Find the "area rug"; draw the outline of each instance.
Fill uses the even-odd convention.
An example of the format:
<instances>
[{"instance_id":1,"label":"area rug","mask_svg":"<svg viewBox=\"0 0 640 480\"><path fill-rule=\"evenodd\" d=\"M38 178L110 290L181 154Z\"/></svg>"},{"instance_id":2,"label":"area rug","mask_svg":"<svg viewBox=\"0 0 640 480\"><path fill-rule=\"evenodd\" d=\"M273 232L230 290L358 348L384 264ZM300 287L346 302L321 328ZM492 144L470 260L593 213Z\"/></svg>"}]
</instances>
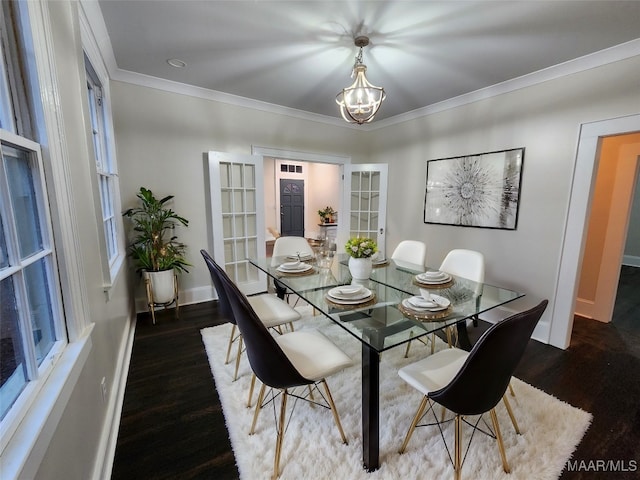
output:
<instances>
[{"instance_id":1,"label":"area rug","mask_svg":"<svg viewBox=\"0 0 640 480\"><path fill-rule=\"evenodd\" d=\"M353 358L353 365L328 380L349 444L342 444L329 410L298 401L285 434L281 460L281 479L325 480L329 478L355 480L452 478L453 470L437 427L421 427L415 431L404 454L397 453L421 398L420 394L405 383L397 374L398 369L427 355L430 349L416 342L408 359L404 359L404 348L400 347L383 353L380 366L380 469L369 473L362 469L360 343L325 316L308 316L296 322L296 329L318 329ZM591 423L591 414L574 407L514 378L512 383L516 396L510 398L522 435L516 435L503 404L498 405L497 412L512 474L504 474L496 441L483 434L475 433L463 467L463 478L516 480L521 479L557 479ZM268 479L272 473L275 442L275 424L271 409L262 410L255 435L248 435L254 410L246 407L251 375L246 353L242 358L238 381L232 381L233 364L223 365L231 324L202 329L202 336L219 395L241 479L246 480ZM453 435L452 422L448 422L445 435L452 451ZM463 433L466 443L471 433L467 428ZM446 348L441 341L437 348Z\"/></svg>"}]
</instances>

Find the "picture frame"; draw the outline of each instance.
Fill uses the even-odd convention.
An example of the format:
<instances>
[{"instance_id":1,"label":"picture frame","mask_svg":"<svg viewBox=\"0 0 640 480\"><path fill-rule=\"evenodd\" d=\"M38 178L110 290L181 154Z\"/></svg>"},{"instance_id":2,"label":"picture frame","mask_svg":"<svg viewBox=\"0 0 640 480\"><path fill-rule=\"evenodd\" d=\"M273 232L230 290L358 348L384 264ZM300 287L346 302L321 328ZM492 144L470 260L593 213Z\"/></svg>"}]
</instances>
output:
<instances>
[{"instance_id":1,"label":"picture frame","mask_svg":"<svg viewBox=\"0 0 640 480\"><path fill-rule=\"evenodd\" d=\"M512 149L462 156L431 160L427 161L426 185L424 204L424 223L459 226L513 230L517 229L521 185L525 148L521 147Z\"/></svg>"}]
</instances>

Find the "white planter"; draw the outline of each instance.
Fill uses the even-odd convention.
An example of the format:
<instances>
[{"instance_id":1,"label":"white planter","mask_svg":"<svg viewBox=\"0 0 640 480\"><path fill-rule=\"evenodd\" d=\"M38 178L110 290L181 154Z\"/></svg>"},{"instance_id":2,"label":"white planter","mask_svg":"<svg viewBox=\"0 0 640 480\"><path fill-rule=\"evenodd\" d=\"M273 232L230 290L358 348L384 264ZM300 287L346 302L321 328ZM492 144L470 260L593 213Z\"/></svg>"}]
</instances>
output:
<instances>
[{"instance_id":1,"label":"white planter","mask_svg":"<svg viewBox=\"0 0 640 480\"><path fill-rule=\"evenodd\" d=\"M149 300L156 304L171 303L175 297L175 274L173 269L156 272L145 271L144 276L149 282L149 286L152 296Z\"/></svg>"},{"instance_id":2,"label":"white planter","mask_svg":"<svg viewBox=\"0 0 640 480\"><path fill-rule=\"evenodd\" d=\"M373 267L371 258L358 258L350 257L348 264L351 275L354 280L364 280L368 279L372 271Z\"/></svg>"}]
</instances>

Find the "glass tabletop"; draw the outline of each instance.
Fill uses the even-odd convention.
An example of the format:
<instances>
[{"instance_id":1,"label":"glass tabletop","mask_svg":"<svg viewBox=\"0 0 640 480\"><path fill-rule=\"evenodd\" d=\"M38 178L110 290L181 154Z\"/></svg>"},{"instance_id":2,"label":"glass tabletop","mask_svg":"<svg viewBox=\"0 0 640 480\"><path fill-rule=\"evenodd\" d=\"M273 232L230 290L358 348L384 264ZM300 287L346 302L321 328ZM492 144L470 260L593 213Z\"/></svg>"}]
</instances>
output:
<instances>
[{"instance_id":1,"label":"glass tabletop","mask_svg":"<svg viewBox=\"0 0 640 480\"><path fill-rule=\"evenodd\" d=\"M282 265L292 260L286 257L273 257L248 260L252 264L335 322L359 340L379 353L417 338L445 328L475 315L523 296L523 294L508 289L471 281L460 277L453 277L448 281L433 285L421 285L415 276L430 269L411 264L392 261L374 268L369 280L363 281L353 281L347 265L349 257L345 254L338 254L329 266L320 268L313 259L305 263L309 268L304 271L284 271ZM429 296L443 305L450 304L446 309L440 306L438 311L421 310L408 302L414 296ZM348 285L360 286L367 289L356 295L365 298L352 300L346 291L345 298L335 299L329 292L342 297L334 288Z\"/></svg>"}]
</instances>

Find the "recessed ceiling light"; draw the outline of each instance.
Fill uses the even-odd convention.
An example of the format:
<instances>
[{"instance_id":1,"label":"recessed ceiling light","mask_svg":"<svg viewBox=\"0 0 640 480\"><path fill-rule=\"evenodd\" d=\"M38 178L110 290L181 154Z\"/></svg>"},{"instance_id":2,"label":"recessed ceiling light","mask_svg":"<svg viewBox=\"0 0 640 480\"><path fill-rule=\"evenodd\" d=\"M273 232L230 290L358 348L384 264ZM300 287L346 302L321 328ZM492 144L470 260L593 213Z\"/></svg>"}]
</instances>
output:
<instances>
[{"instance_id":1,"label":"recessed ceiling light","mask_svg":"<svg viewBox=\"0 0 640 480\"><path fill-rule=\"evenodd\" d=\"M183 68L187 66L186 62L183 61L175 58L171 58L173 59L168 59L167 62L170 65L177 68Z\"/></svg>"}]
</instances>

